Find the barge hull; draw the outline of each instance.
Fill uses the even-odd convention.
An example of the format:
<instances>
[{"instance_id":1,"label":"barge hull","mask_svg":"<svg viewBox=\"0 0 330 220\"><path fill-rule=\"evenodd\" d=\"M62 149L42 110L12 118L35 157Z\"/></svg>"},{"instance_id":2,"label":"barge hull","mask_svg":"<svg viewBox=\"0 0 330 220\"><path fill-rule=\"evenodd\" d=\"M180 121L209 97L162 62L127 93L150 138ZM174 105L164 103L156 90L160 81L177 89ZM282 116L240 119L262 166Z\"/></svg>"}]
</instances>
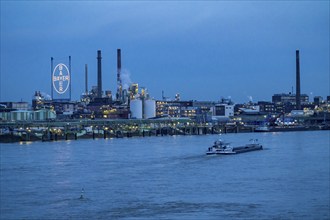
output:
<instances>
[{"instance_id":1,"label":"barge hull","mask_svg":"<svg viewBox=\"0 0 330 220\"><path fill-rule=\"evenodd\" d=\"M234 147L233 150L234 152L239 153L249 152L251 151L262 150L262 146L260 145L253 145L255 146L250 146Z\"/></svg>"}]
</instances>

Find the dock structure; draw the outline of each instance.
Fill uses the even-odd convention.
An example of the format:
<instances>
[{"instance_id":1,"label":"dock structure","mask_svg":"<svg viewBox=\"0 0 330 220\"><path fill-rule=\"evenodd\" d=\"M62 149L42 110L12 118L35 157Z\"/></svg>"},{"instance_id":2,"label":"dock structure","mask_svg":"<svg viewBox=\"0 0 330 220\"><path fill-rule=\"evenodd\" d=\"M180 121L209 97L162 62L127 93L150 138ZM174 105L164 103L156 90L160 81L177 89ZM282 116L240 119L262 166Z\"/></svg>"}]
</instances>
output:
<instances>
[{"instance_id":1,"label":"dock structure","mask_svg":"<svg viewBox=\"0 0 330 220\"><path fill-rule=\"evenodd\" d=\"M223 123L200 123L188 118L160 118L156 119L98 119L92 120L88 119L72 120L29 121L14 121L0 122L0 143L8 142L29 141L45 141L74 140L88 138L93 139L106 138L122 138L139 137L185 135L200 135L233 133L254 132L256 127L233 123L229 124ZM272 129L273 132L280 131L293 131L298 129L286 128L277 128ZM299 128L299 130L321 130L319 126Z\"/></svg>"},{"instance_id":2,"label":"dock structure","mask_svg":"<svg viewBox=\"0 0 330 220\"><path fill-rule=\"evenodd\" d=\"M0 123L0 128L7 129L7 135L0 135L0 142L31 141L37 140L46 141L69 140L75 140L83 138L114 138L139 136L143 137L150 136L179 135L198 135L215 133L221 131L221 129L216 129L210 125L202 124L198 124L187 118L165 118L163 119L143 119L101 120L69 120L61 121L57 120L51 121L26 121L4 122Z\"/></svg>"}]
</instances>

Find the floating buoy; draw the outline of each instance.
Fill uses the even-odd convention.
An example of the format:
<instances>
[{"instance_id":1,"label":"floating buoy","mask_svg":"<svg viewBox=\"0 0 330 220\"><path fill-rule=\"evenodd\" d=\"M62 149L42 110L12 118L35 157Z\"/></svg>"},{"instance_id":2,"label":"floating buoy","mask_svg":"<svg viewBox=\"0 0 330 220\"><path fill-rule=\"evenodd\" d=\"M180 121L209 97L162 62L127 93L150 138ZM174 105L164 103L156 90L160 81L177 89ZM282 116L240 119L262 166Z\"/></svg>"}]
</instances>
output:
<instances>
[{"instance_id":1,"label":"floating buoy","mask_svg":"<svg viewBox=\"0 0 330 220\"><path fill-rule=\"evenodd\" d=\"M84 199L84 188L82 188L81 193L81 195L79 199Z\"/></svg>"}]
</instances>

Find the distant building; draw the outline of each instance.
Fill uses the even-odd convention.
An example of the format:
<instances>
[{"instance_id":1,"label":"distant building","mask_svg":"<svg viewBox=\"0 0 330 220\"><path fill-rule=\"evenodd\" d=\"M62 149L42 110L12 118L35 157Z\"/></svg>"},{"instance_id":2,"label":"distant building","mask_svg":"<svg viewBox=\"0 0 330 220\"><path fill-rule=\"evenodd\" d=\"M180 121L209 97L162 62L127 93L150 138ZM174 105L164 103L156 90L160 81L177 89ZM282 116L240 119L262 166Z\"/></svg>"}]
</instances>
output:
<instances>
[{"instance_id":1,"label":"distant building","mask_svg":"<svg viewBox=\"0 0 330 220\"><path fill-rule=\"evenodd\" d=\"M188 107L193 107L193 101L173 101L159 100L161 101L156 101L156 117L185 117L186 113L187 115L186 109L187 111Z\"/></svg>"},{"instance_id":2,"label":"distant building","mask_svg":"<svg viewBox=\"0 0 330 220\"><path fill-rule=\"evenodd\" d=\"M227 117L227 118L235 116L234 115L234 105L222 104L216 104L213 109L213 116L218 117Z\"/></svg>"},{"instance_id":3,"label":"distant building","mask_svg":"<svg viewBox=\"0 0 330 220\"><path fill-rule=\"evenodd\" d=\"M28 102L0 102L0 106L3 108L5 108L15 110L27 110L29 109L29 105Z\"/></svg>"},{"instance_id":4,"label":"distant building","mask_svg":"<svg viewBox=\"0 0 330 220\"><path fill-rule=\"evenodd\" d=\"M71 115L78 110L78 106L77 102L71 101L53 101L52 100L51 105L58 115L61 114L67 115Z\"/></svg>"},{"instance_id":5,"label":"distant building","mask_svg":"<svg viewBox=\"0 0 330 220\"><path fill-rule=\"evenodd\" d=\"M260 106L254 103L250 102L246 104L236 104L234 108L234 111L235 115L242 115L240 114L249 115L258 115L260 112Z\"/></svg>"},{"instance_id":6,"label":"distant building","mask_svg":"<svg viewBox=\"0 0 330 220\"><path fill-rule=\"evenodd\" d=\"M117 105L113 103L112 104L105 99L101 97L96 103L95 101L91 102L84 108L79 108L78 115L76 116L75 117L96 119L94 118L101 119L128 119L129 117L129 109L127 105Z\"/></svg>"},{"instance_id":7,"label":"distant building","mask_svg":"<svg viewBox=\"0 0 330 220\"><path fill-rule=\"evenodd\" d=\"M22 120L30 120L33 118L30 114L28 110L29 106L27 102L0 102L0 120L2 121L17 120L15 119Z\"/></svg>"},{"instance_id":8,"label":"distant building","mask_svg":"<svg viewBox=\"0 0 330 220\"><path fill-rule=\"evenodd\" d=\"M176 101L158 100L160 101L156 101L156 117L185 117L190 118L196 120L197 123L201 123L210 122L212 121L212 114L215 103L216 102L204 101L180 101L174 100Z\"/></svg>"},{"instance_id":9,"label":"distant building","mask_svg":"<svg viewBox=\"0 0 330 220\"><path fill-rule=\"evenodd\" d=\"M296 105L296 95L291 93L287 94L285 93L281 93L283 94L274 94L272 97L272 102L276 104L287 104ZM301 94L300 99L301 100L301 104L308 104L309 102L309 96L305 94Z\"/></svg>"},{"instance_id":10,"label":"distant building","mask_svg":"<svg viewBox=\"0 0 330 220\"><path fill-rule=\"evenodd\" d=\"M211 122L212 120L213 113L213 109L215 105L215 102L209 101L193 101L193 104L195 116L193 117L189 117L195 119L197 123L202 123Z\"/></svg>"},{"instance_id":11,"label":"distant building","mask_svg":"<svg viewBox=\"0 0 330 220\"><path fill-rule=\"evenodd\" d=\"M324 99L320 96L315 96L314 99L314 103L315 105L319 105L322 104L323 100Z\"/></svg>"},{"instance_id":12,"label":"distant building","mask_svg":"<svg viewBox=\"0 0 330 220\"><path fill-rule=\"evenodd\" d=\"M260 107L260 112L267 113L276 113L277 111L276 106L275 104L271 102L259 101L258 104Z\"/></svg>"},{"instance_id":13,"label":"distant building","mask_svg":"<svg viewBox=\"0 0 330 220\"><path fill-rule=\"evenodd\" d=\"M4 111L0 111L0 120L7 121L40 121L56 119L56 112L52 110L48 109L43 109L39 110L35 110L37 111L29 110L24 110Z\"/></svg>"}]
</instances>

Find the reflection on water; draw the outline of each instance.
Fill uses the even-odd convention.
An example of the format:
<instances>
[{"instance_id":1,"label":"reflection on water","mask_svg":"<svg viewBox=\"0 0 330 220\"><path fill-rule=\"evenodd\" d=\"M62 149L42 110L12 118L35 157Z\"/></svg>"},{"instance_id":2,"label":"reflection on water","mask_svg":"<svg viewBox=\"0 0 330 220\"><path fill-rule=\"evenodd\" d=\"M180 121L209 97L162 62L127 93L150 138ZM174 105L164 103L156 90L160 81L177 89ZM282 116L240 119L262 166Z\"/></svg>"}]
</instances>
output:
<instances>
[{"instance_id":1,"label":"reflection on water","mask_svg":"<svg viewBox=\"0 0 330 220\"><path fill-rule=\"evenodd\" d=\"M1 219L158 219L329 219L329 140L330 136L328 131L310 132L266 133L228 134L221 137L234 145L246 144L250 138L256 138L263 144L264 150L229 156L206 156L205 151L219 137L215 135L158 137L86 140L51 142L46 143L36 142L26 144L1 144Z\"/></svg>"}]
</instances>

